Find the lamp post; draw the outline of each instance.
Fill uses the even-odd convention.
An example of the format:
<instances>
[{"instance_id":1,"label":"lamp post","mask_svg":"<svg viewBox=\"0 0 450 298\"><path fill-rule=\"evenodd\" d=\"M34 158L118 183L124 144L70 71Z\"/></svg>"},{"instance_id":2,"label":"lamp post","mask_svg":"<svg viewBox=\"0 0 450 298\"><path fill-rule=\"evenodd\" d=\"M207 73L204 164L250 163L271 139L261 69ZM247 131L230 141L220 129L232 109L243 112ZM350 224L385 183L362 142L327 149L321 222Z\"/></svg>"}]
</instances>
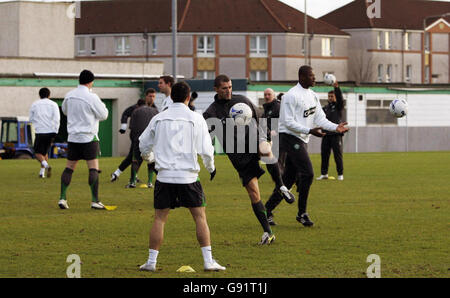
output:
<instances>
[{"instance_id":1,"label":"lamp post","mask_svg":"<svg viewBox=\"0 0 450 298\"><path fill-rule=\"evenodd\" d=\"M304 45L305 65L308 65L308 53L309 55L308 46L309 40L308 40L307 21L307 0L304 0L304 38Z\"/></svg>"},{"instance_id":2,"label":"lamp post","mask_svg":"<svg viewBox=\"0 0 450 298\"><path fill-rule=\"evenodd\" d=\"M177 80L177 0L172 0L172 72L173 78L176 83Z\"/></svg>"}]
</instances>

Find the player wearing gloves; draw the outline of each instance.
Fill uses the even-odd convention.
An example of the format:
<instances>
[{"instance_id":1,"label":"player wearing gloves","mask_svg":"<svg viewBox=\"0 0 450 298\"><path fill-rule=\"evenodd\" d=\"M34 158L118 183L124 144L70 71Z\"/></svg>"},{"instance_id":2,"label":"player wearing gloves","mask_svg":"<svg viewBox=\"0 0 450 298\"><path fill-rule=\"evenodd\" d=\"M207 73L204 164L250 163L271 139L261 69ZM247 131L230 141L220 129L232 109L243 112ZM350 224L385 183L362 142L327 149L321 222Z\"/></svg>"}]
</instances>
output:
<instances>
[{"instance_id":1,"label":"player wearing gloves","mask_svg":"<svg viewBox=\"0 0 450 298\"><path fill-rule=\"evenodd\" d=\"M128 127L127 123L132 114L135 109L145 104L145 101L143 99L139 99L136 104L133 105L128 107L122 114L121 119L121 126L119 131L121 134L125 134ZM133 149L132 144L131 142L129 151L127 155L116 170L111 174L111 182L115 182L119 177L123 171L125 171L128 166L131 165L133 156Z\"/></svg>"},{"instance_id":2,"label":"player wearing gloves","mask_svg":"<svg viewBox=\"0 0 450 298\"><path fill-rule=\"evenodd\" d=\"M140 270L149 271L155 271L159 249L163 240L164 228L170 210L179 207L185 207L189 209L196 225L197 239L200 245L204 261L204 270L213 271L225 270L226 268L218 264L212 257L209 228L207 223L205 211L206 202L204 193L198 177L200 167L197 160L200 154L206 169L210 172L210 180L214 178L216 172L214 164L214 151L206 122L200 114L191 111L187 106L190 99L190 88L184 81L174 85L171 91L171 97L174 102L164 111L152 118L151 122L139 138L139 147L143 157L148 159L153 151L158 175L155 184L154 197L155 219L150 232L149 248L149 257L146 263L140 266Z\"/></svg>"},{"instance_id":3,"label":"player wearing gloves","mask_svg":"<svg viewBox=\"0 0 450 298\"><path fill-rule=\"evenodd\" d=\"M343 180L343 148L342 133L338 133L334 131L325 131L326 135L322 138L321 149L321 175L316 179L319 180L328 179L329 157L332 149L336 165L336 169L338 174L338 180ZM337 81L333 84L334 90L328 92L328 104L322 108L328 120L337 123L341 122L344 106L344 102L342 92Z\"/></svg>"},{"instance_id":4,"label":"player wearing gloves","mask_svg":"<svg viewBox=\"0 0 450 298\"><path fill-rule=\"evenodd\" d=\"M129 183L126 186L126 188L136 188L136 176L141 164L143 160L139 148L139 137L146 128L153 117L159 113L157 109L147 105L143 105L136 109L135 109L131 116L130 125L130 137L132 141L133 154L131 170L131 175ZM153 173L155 164L152 162L148 162L147 165L148 172L148 176L147 187L149 188L153 187L152 182Z\"/></svg>"},{"instance_id":5,"label":"player wearing gloves","mask_svg":"<svg viewBox=\"0 0 450 298\"><path fill-rule=\"evenodd\" d=\"M135 109L145 104L157 110L157 108L154 103L156 96L156 90L152 88L148 88L145 92L145 102L142 98L138 100L137 104L131 106L126 109L123 113L121 117L121 127L119 131L121 134L125 134L126 130L128 126L127 124L128 120L131 116ZM125 171L128 166L132 163L133 155L133 147L131 142L129 151L126 157L121 163L117 169L111 174L111 183L117 180L123 171ZM131 140L131 134L130 137ZM151 178L150 181L151 183Z\"/></svg>"},{"instance_id":6,"label":"player wearing gloves","mask_svg":"<svg viewBox=\"0 0 450 298\"><path fill-rule=\"evenodd\" d=\"M311 134L318 137L323 137L322 127L329 131L334 131L341 133L348 131L346 122L338 124L328 121L320 105L319 96L309 88L315 86L315 76L310 66L301 66L298 72L299 82L284 95L281 102L279 130L280 138L280 163L283 169L283 180L289 189L295 182L299 193L298 204L298 210L297 221L307 227L313 226L313 223L306 212L308 195L313 179L313 167L307 151L307 145ZM280 195L274 192L265 206L271 214L281 200Z\"/></svg>"}]
</instances>

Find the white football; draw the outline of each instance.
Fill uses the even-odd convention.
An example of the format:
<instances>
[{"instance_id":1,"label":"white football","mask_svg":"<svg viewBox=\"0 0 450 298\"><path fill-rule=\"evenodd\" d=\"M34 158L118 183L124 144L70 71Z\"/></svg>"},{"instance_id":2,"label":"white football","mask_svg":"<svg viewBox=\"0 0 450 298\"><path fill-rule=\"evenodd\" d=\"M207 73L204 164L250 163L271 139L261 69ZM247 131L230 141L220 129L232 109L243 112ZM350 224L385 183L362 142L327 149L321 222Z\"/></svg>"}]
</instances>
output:
<instances>
[{"instance_id":1,"label":"white football","mask_svg":"<svg viewBox=\"0 0 450 298\"><path fill-rule=\"evenodd\" d=\"M252 116L252 111L250 107L247 104L243 103L238 103L234 105L233 105L230 110L229 112L229 116L234 119L235 124L238 125L247 125L251 122Z\"/></svg>"},{"instance_id":2,"label":"white football","mask_svg":"<svg viewBox=\"0 0 450 298\"><path fill-rule=\"evenodd\" d=\"M407 113L408 105L405 99L395 99L390 103L389 108L389 109L392 115L398 118L400 118L406 115Z\"/></svg>"},{"instance_id":3,"label":"white football","mask_svg":"<svg viewBox=\"0 0 450 298\"><path fill-rule=\"evenodd\" d=\"M328 85L333 85L336 81L336 77L332 74L327 74L329 73L325 74L324 79L324 83Z\"/></svg>"}]
</instances>

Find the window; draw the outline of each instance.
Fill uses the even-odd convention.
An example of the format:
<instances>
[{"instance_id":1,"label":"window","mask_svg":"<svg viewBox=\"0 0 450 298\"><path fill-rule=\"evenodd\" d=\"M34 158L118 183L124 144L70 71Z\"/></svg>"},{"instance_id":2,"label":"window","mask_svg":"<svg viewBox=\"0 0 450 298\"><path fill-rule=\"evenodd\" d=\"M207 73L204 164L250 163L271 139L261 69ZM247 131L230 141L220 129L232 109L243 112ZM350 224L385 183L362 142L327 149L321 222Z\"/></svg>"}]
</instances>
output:
<instances>
[{"instance_id":1,"label":"window","mask_svg":"<svg viewBox=\"0 0 450 298\"><path fill-rule=\"evenodd\" d=\"M404 49L407 50L411 50L411 33L407 32L404 35Z\"/></svg>"},{"instance_id":2,"label":"window","mask_svg":"<svg viewBox=\"0 0 450 298\"><path fill-rule=\"evenodd\" d=\"M382 49L383 45L383 32L381 31L379 31L377 35L377 49Z\"/></svg>"},{"instance_id":3,"label":"window","mask_svg":"<svg viewBox=\"0 0 450 298\"><path fill-rule=\"evenodd\" d=\"M333 54L333 41L335 41L331 38L322 38L322 56L332 56Z\"/></svg>"},{"instance_id":4,"label":"window","mask_svg":"<svg viewBox=\"0 0 450 298\"><path fill-rule=\"evenodd\" d=\"M198 71L197 74L197 79L215 79L215 71Z\"/></svg>"},{"instance_id":5,"label":"window","mask_svg":"<svg viewBox=\"0 0 450 298\"><path fill-rule=\"evenodd\" d=\"M412 71L412 65L407 65L406 68L406 78L405 76L406 82L410 82L411 81Z\"/></svg>"},{"instance_id":6,"label":"window","mask_svg":"<svg viewBox=\"0 0 450 298\"><path fill-rule=\"evenodd\" d=\"M1 141L2 143L7 142L7 130L8 122L2 122L2 128L1 133L2 133L1 137Z\"/></svg>"},{"instance_id":7,"label":"window","mask_svg":"<svg viewBox=\"0 0 450 298\"><path fill-rule=\"evenodd\" d=\"M384 39L385 45L385 49L392 49L392 32L386 31L385 34Z\"/></svg>"},{"instance_id":8,"label":"window","mask_svg":"<svg viewBox=\"0 0 450 298\"><path fill-rule=\"evenodd\" d=\"M156 55L157 51L157 36L153 35L152 37L151 35L152 49L152 55Z\"/></svg>"},{"instance_id":9,"label":"window","mask_svg":"<svg viewBox=\"0 0 450 298\"><path fill-rule=\"evenodd\" d=\"M392 66L390 63L387 67L386 76L386 82L392 82Z\"/></svg>"},{"instance_id":10,"label":"window","mask_svg":"<svg viewBox=\"0 0 450 298\"><path fill-rule=\"evenodd\" d=\"M116 45L116 55L130 55L130 48L129 37L125 36L123 37L116 37L115 41Z\"/></svg>"},{"instance_id":11,"label":"window","mask_svg":"<svg viewBox=\"0 0 450 298\"><path fill-rule=\"evenodd\" d=\"M85 37L78 37L77 42L77 54L80 55L84 55L86 51L85 50Z\"/></svg>"},{"instance_id":12,"label":"window","mask_svg":"<svg viewBox=\"0 0 450 298\"><path fill-rule=\"evenodd\" d=\"M8 121L6 122L2 122L2 128L3 126L2 133L2 142L8 142L17 143L18 141L17 128L18 130L17 122L12 122Z\"/></svg>"},{"instance_id":13,"label":"window","mask_svg":"<svg viewBox=\"0 0 450 298\"><path fill-rule=\"evenodd\" d=\"M94 55L96 54L96 40L95 38L91 38L91 54Z\"/></svg>"},{"instance_id":14,"label":"window","mask_svg":"<svg viewBox=\"0 0 450 298\"><path fill-rule=\"evenodd\" d=\"M378 108L382 106L382 101L380 100L368 100L366 104L366 107L369 108Z\"/></svg>"},{"instance_id":15,"label":"window","mask_svg":"<svg viewBox=\"0 0 450 298\"><path fill-rule=\"evenodd\" d=\"M378 71L377 82L379 83L383 82L384 68L382 64L379 64L378 67Z\"/></svg>"},{"instance_id":16,"label":"window","mask_svg":"<svg viewBox=\"0 0 450 298\"><path fill-rule=\"evenodd\" d=\"M267 81L267 71L251 71L250 74L250 79L253 81Z\"/></svg>"},{"instance_id":17,"label":"window","mask_svg":"<svg viewBox=\"0 0 450 298\"><path fill-rule=\"evenodd\" d=\"M251 54L262 55L267 55L267 37L265 36L251 36L250 39L250 52Z\"/></svg>"},{"instance_id":18,"label":"window","mask_svg":"<svg viewBox=\"0 0 450 298\"><path fill-rule=\"evenodd\" d=\"M397 124L397 118L393 117L392 116L389 111L389 106L392 99L377 99L375 100L371 99L366 101L366 124Z\"/></svg>"},{"instance_id":19,"label":"window","mask_svg":"<svg viewBox=\"0 0 450 298\"><path fill-rule=\"evenodd\" d=\"M204 56L214 56L215 52L215 37L213 36L199 36L197 42L197 51L199 55Z\"/></svg>"},{"instance_id":20,"label":"window","mask_svg":"<svg viewBox=\"0 0 450 298\"><path fill-rule=\"evenodd\" d=\"M428 65L426 67L425 65L424 73L424 77L425 83L430 83L430 78L429 73L430 69Z\"/></svg>"},{"instance_id":21,"label":"window","mask_svg":"<svg viewBox=\"0 0 450 298\"><path fill-rule=\"evenodd\" d=\"M425 34L425 50L428 51L430 50L430 33L428 32L426 33Z\"/></svg>"}]
</instances>

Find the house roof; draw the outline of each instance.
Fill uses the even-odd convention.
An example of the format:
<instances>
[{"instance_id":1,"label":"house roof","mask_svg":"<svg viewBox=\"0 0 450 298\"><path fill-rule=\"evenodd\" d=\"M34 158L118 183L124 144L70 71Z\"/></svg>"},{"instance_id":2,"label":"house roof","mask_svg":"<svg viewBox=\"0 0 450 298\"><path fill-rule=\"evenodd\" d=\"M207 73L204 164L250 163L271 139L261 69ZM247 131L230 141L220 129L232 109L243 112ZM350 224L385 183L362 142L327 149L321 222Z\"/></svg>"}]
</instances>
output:
<instances>
[{"instance_id":1,"label":"house roof","mask_svg":"<svg viewBox=\"0 0 450 298\"><path fill-rule=\"evenodd\" d=\"M356 0L346 5L327 14L319 19L331 24L341 29L373 28L423 30L423 22L426 17L428 26L433 23L438 18L427 18L427 17L445 14L450 11L450 2L417 0L397 0L381 1L380 18L369 18L366 13L369 6L376 2L369 2L366 0ZM449 17L444 18L448 21Z\"/></svg>"},{"instance_id":2,"label":"house roof","mask_svg":"<svg viewBox=\"0 0 450 298\"><path fill-rule=\"evenodd\" d=\"M265 32L269 33L282 32L304 33L304 13L276 0L178 0L178 32ZM77 18L75 22L75 34L131 33L154 32L171 32L171 0L129 0L127 1L81 1L81 18ZM348 34L325 22L308 16L308 29L309 33L346 36Z\"/></svg>"}]
</instances>

